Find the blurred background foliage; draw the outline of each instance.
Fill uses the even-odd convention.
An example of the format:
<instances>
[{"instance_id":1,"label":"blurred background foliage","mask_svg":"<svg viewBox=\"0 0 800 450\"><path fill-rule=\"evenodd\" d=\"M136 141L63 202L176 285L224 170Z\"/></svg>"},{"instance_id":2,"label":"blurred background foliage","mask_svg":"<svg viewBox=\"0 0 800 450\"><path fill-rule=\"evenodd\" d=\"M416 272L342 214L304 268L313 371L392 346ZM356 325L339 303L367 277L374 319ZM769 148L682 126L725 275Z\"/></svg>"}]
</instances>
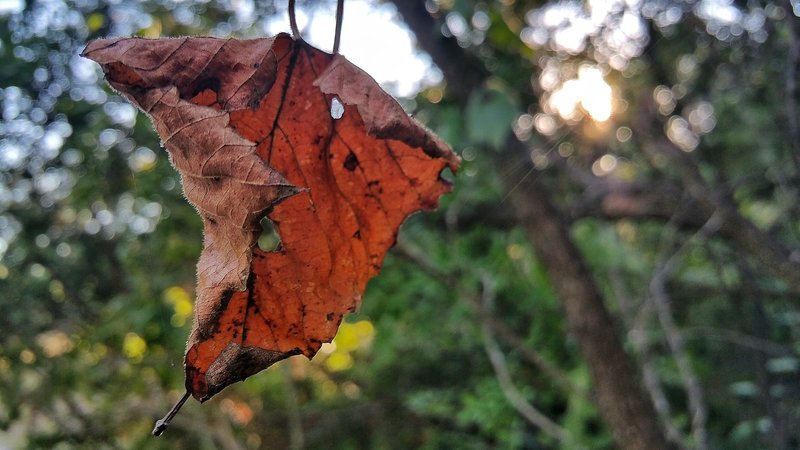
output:
<instances>
[{"instance_id":1,"label":"blurred background foliage","mask_svg":"<svg viewBox=\"0 0 800 450\"><path fill-rule=\"evenodd\" d=\"M257 36L286 5L269 2L43 0L0 3L0 331L0 449L35 448L340 448L614 448L611 436L592 403L592 383L548 276L510 210L504 185L533 176L548 186L604 296L670 441L682 448L800 448L800 291L791 271L800 258L798 80L800 3L792 1L728 0L496 0L428 0L424 5L442 27L436 32L456 40L463 51L479 60L490 76L484 87L459 104L444 82L427 85L403 106L448 140L465 160L454 189L437 213L414 216L406 225L380 276L370 283L361 311L347 318L336 339L311 362L295 357L230 388L202 406L190 402L161 439L149 436L153 424L183 392L182 350L191 320L195 262L201 245L201 222L182 196L179 181L146 118L105 86L97 66L77 56L89 39L111 35L172 36L182 35ZM720 197L757 230L765 248L788 249L788 275L765 265L758 246L746 246L717 218ZM534 169L499 170L492 155L504 145L509 126L529 150ZM331 11L332 2L299 2L301 8ZM688 164L677 164L658 149L675 148ZM697 190L708 196L712 214L698 204ZM392 4L373 4L394 12Z\"/></svg>"}]
</instances>

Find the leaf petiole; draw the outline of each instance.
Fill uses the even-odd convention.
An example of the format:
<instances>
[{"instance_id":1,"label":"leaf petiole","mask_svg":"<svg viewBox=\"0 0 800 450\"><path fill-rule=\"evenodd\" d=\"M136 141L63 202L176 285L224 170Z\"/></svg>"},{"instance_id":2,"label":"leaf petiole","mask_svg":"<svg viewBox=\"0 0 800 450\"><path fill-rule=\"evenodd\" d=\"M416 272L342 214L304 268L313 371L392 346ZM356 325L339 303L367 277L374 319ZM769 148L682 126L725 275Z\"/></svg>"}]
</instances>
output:
<instances>
[{"instance_id":1,"label":"leaf petiole","mask_svg":"<svg viewBox=\"0 0 800 450\"><path fill-rule=\"evenodd\" d=\"M332 54L338 54L341 38L341 32L343 20L343 16L344 0L337 0L336 20L334 41ZM290 26L294 40L302 40L298 26L297 26L295 10L295 0L288 0L288 11L290 22Z\"/></svg>"},{"instance_id":2,"label":"leaf petiole","mask_svg":"<svg viewBox=\"0 0 800 450\"><path fill-rule=\"evenodd\" d=\"M335 32L333 49L332 54L339 54L340 39L343 20L343 14L344 0L338 0L337 4Z\"/></svg>"},{"instance_id":3,"label":"leaf petiole","mask_svg":"<svg viewBox=\"0 0 800 450\"><path fill-rule=\"evenodd\" d=\"M299 29L297 25L295 13L295 0L289 0L288 5L288 11L290 22L290 26L292 33L294 40L302 39Z\"/></svg>"},{"instance_id":4,"label":"leaf petiole","mask_svg":"<svg viewBox=\"0 0 800 450\"><path fill-rule=\"evenodd\" d=\"M189 397L190 395L188 390L182 397L170 410L165 416L165 417L156 421L155 426L152 432L153 436L159 436L165 431L169 424L172 419L177 413Z\"/></svg>"}]
</instances>

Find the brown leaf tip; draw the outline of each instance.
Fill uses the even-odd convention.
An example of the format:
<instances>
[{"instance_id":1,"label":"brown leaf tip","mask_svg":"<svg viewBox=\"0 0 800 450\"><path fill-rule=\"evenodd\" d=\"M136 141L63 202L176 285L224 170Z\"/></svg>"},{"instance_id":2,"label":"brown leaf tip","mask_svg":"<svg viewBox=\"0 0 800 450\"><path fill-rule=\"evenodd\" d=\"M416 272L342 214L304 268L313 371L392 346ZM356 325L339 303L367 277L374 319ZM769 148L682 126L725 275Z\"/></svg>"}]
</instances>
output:
<instances>
[{"instance_id":1,"label":"brown leaf tip","mask_svg":"<svg viewBox=\"0 0 800 450\"><path fill-rule=\"evenodd\" d=\"M198 367L202 366L197 359L197 351L195 346L186 354L187 366L187 376L186 383L187 389L198 401L203 402L209 399L228 385L241 381L271 365L292 355L300 354L299 350L287 353L263 349L255 347L243 347L234 342L230 342L204 373Z\"/></svg>"},{"instance_id":2,"label":"brown leaf tip","mask_svg":"<svg viewBox=\"0 0 800 450\"><path fill-rule=\"evenodd\" d=\"M216 96L215 102L221 109L232 110L245 108L256 109L266 93L274 84L278 59L285 56L288 48L272 48L277 38L284 42L287 35L281 34L275 37L246 40L194 37L149 39L135 37L127 38L96 39L88 44L80 55L93 60L102 66L111 85L124 93L131 94L130 88L156 89L169 86L177 87L182 99L188 100L202 93L213 92Z\"/></svg>"}]
</instances>

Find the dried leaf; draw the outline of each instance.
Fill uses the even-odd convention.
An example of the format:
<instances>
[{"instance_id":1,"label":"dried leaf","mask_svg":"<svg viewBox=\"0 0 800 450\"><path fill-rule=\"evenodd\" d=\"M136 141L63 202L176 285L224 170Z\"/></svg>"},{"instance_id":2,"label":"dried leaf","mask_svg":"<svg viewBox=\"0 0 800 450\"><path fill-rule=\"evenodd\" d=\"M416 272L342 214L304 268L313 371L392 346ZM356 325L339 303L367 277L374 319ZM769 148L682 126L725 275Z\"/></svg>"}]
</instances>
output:
<instances>
[{"instance_id":1,"label":"dried leaf","mask_svg":"<svg viewBox=\"0 0 800 450\"><path fill-rule=\"evenodd\" d=\"M204 221L204 248L199 261L195 322L188 341L186 357L187 391L203 402L228 385L241 380L290 355L303 354L310 358L335 335L343 314L357 309L368 280L379 272L385 253L394 244L400 223L414 211L435 209L440 195L451 188L439 175L446 166L455 171L460 161L446 144L412 119L368 75L339 55L330 55L284 34L272 38L249 40L197 38L147 40L138 38L97 40L89 44L83 54L101 64L110 84L151 117L175 167L180 171L186 196L198 210ZM255 245L265 213L274 224L282 242L278 250L265 253Z\"/></svg>"}]
</instances>

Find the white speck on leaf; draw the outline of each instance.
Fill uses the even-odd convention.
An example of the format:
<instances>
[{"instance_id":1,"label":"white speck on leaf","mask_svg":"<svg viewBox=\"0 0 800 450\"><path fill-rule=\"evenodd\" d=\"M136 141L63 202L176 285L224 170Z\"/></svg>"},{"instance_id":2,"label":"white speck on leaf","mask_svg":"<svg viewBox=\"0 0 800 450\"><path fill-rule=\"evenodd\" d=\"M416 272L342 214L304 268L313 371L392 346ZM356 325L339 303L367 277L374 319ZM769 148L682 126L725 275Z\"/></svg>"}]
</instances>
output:
<instances>
[{"instance_id":1,"label":"white speck on leaf","mask_svg":"<svg viewBox=\"0 0 800 450\"><path fill-rule=\"evenodd\" d=\"M331 108L330 113L332 118L336 120L340 119L343 115L344 111L344 106L338 98L334 96L331 103Z\"/></svg>"}]
</instances>

